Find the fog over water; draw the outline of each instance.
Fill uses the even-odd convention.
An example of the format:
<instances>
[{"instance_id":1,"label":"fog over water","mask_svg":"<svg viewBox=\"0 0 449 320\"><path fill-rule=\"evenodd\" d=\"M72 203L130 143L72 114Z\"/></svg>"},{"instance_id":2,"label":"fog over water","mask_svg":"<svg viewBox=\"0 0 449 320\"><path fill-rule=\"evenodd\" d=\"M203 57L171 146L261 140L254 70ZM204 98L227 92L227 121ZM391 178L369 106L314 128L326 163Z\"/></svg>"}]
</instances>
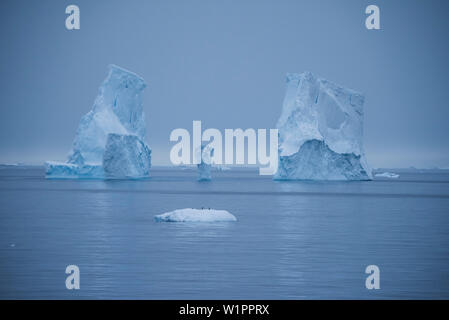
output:
<instances>
[{"instance_id":1,"label":"fog over water","mask_svg":"<svg viewBox=\"0 0 449 320\"><path fill-rule=\"evenodd\" d=\"M367 1L363 0L283 1L248 0L244 1L77 1L81 14L81 30L69 31L65 28L65 2L16 0L0 2L0 33L1 37L0 60L1 115L0 120L0 162L42 163L47 159L64 160L69 150L80 119L92 107L99 85L106 76L108 64L113 63L140 74L148 84L143 100L148 129L147 140L153 151L153 164L169 164L170 132L176 128L192 129L192 120L201 120L205 128L273 128L279 116L285 91L285 76L287 72L311 71L322 77L365 94L365 147L368 161L374 167L449 167L449 102L448 19L449 2L445 1ZM379 4L381 15L381 30L366 30L365 25L365 7L370 4Z\"/></svg>"}]
</instances>

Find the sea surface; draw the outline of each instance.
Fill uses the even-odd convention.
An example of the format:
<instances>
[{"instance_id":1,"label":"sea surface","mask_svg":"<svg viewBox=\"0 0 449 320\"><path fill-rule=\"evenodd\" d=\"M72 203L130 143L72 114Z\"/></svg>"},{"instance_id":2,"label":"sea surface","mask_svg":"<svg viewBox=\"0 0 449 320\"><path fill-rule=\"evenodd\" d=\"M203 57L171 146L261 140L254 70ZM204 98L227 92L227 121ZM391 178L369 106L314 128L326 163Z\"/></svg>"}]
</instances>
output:
<instances>
[{"instance_id":1,"label":"sea surface","mask_svg":"<svg viewBox=\"0 0 449 320\"><path fill-rule=\"evenodd\" d=\"M44 178L44 169L40 167L0 167L0 298L5 299L116 299L430 299L449 299L449 172L400 172L400 179L377 178L371 182L276 182L252 169L237 169L215 172L212 182L196 182L196 171L154 167L148 180L49 180ZM203 208L226 209L237 217L238 222L216 223L159 223L154 221L155 215L181 208ZM365 267L376 264L380 270L380 290L367 290ZM66 290L67 265L77 265L80 270L80 290Z\"/></svg>"}]
</instances>

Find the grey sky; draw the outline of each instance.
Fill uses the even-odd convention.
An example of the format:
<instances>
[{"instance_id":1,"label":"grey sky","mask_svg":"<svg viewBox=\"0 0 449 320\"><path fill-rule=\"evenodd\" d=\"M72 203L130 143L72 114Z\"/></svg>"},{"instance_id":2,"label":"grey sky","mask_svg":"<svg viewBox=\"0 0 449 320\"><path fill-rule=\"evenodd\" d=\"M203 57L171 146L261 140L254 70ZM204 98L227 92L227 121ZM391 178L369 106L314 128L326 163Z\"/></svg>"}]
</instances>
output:
<instances>
[{"instance_id":1,"label":"grey sky","mask_svg":"<svg viewBox=\"0 0 449 320\"><path fill-rule=\"evenodd\" d=\"M203 127L226 128L273 128L279 116L285 91L285 73L307 70L342 85L365 93L365 147L369 163L375 167L429 167L434 166L449 167L449 80L449 36L449 1L376 0L282 1L245 0L235 1L202 0L178 1L40 1L0 1L1 70L0 162L23 162L41 163L45 160L64 160L73 140L80 118L91 108L99 86L106 75L108 64L113 63L138 73L149 84L144 95L144 107L147 119L147 141L153 150L153 164L169 164L170 131L179 127L191 130L192 120L202 120ZM364 10L369 3L379 5L381 12L381 31L366 30ZM81 30L69 31L65 28L65 6L77 3L81 12Z\"/></svg>"}]
</instances>

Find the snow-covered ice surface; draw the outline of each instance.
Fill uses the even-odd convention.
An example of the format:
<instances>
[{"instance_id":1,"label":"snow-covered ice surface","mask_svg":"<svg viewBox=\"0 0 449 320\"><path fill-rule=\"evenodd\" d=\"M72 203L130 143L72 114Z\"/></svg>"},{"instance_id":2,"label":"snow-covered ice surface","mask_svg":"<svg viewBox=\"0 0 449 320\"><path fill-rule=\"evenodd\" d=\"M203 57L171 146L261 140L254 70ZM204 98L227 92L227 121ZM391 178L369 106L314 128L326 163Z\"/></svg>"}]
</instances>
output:
<instances>
[{"instance_id":1,"label":"snow-covered ice surface","mask_svg":"<svg viewBox=\"0 0 449 320\"><path fill-rule=\"evenodd\" d=\"M179 209L159 215L154 216L157 222L216 222L237 221L236 217L227 211L226 210L204 209L200 209L187 208L183 209Z\"/></svg>"},{"instance_id":2,"label":"snow-covered ice surface","mask_svg":"<svg viewBox=\"0 0 449 320\"><path fill-rule=\"evenodd\" d=\"M95 100L92 110L82 117L73 144L73 148L66 163L46 162L46 177L74 178L133 177L148 176L149 172L151 151L144 142L146 129L142 103L142 93L146 85L143 79L136 74L115 65L110 65L108 75L100 87L99 92ZM107 144L111 133L116 135L107 149ZM134 138L116 138L120 135ZM105 176L101 166L105 166L106 175Z\"/></svg>"},{"instance_id":3,"label":"snow-covered ice surface","mask_svg":"<svg viewBox=\"0 0 449 320\"><path fill-rule=\"evenodd\" d=\"M288 74L286 95L283 104L282 112L277 124L279 132L279 164L275 179L280 180L369 180L373 178L365 157L363 146L363 110L364 96L358 92L341 87L329 81L318 78L310 72L305 72L300 74Z\"/></svg>"},{"instance_id":4,"label":"snow-covered ice surface","mask_svg":"<svg viewBox=\"0 0 449 320\"><path fill-rule=\"evenodd\" d=\"M400 177L400 175L395 173L388 172L385 172L381 173L375 174L375 177L392 178L395 179Z\"/></svg>"}]
</instances>

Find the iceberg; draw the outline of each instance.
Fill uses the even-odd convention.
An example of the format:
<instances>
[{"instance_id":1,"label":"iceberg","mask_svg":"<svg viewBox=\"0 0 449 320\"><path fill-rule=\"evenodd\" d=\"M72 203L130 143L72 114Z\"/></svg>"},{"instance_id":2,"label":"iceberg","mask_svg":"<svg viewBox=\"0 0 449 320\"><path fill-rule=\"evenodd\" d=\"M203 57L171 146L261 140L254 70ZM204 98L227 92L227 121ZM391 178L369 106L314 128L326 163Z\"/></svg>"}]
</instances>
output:
<instances>
[{"instance_id":1,"label":"iceberg","mask_svg":"<svg viewBox=\"0 0 449 320\"><path fill-rule=\"evenodd\" d=\"M225 210L203 209L199 209L187 208L185 209L179 209L169 212L155 216L155 221L160 222L216 222L237 221L236 217L227 211Z\"/></svg>"},{"instance_id":2,"label":"iceberg","mask_svg":"<svg viewBox=\"0 0 449 320\"><path fill-rule=\"evenodd\" d=\"M104 173L103 169L101 165L89 164L80 164L80 165L69 163L64 163L53 161L47 161L45 164L45 169L47 177L56 178L104 178Z\"/></svg>"},{"instance_id":3,"label":"iceberg","mask_svg":"<svg viewBox=\"0 0 449 320\"><path fill-rule=\"evenodd\" d=\"M274 177L275 180L372 180L372 174L365 157L363 146L363 109L364 97L361 93L341 87L327 80L318 78L310 72L306 72L299 74L287 74L287 89L280 118L277 123L277 128L279 132L279 160L278 169Z\"/></svg>"},{"instance_id":4,"label":"iceberg","mask_svg":"<svg viewBox=\"0 0 449 320\"><path fill-rule=\"evenodd\" d=\"M99 92L95 100L92 110L82 117L67 162L63 163L49 161L45 163L47 178L139 178L148 176L151 163L151 149L145 144L145 121L142 103L142 93L146 85L143 79L136 74L115 65L110 65L108 75L100 87Z\"/></svg>"},{"instance_id":5,"label":"iceberg","mask_svg":"<svg viewBox=\"0 0 449 320\"><path fill-rule=\"evenodd\" d=\"M203 162L201 162L201 163L197 165L198 173L197 181L210 181L211 179L211 165Z\"/></svg>"},{"instance_id":6,"label":"iceberg","mask_svg":"<svg viewBox=\"0 0 449 320\"><path fill-rule=\"evenodd\" d=\"M375 177L392 178L393 179L399 178L400 176L399 174L388 172L385 172L381 173L375 174Z\"/></svg>"},{"instance_id":7,"label":"iceberg","mask_svg":"<svg viewBox=\"0 0 449 320\"><path fill-rule=\"evenodd\" d=\"M210 148L208 143L208 145L202 145L201 148L201 163L197 165L197 170L198 174L197 181L210 181L211 179L211 157L213 157L214 149Z\"/></svg>"}]
</instances>

